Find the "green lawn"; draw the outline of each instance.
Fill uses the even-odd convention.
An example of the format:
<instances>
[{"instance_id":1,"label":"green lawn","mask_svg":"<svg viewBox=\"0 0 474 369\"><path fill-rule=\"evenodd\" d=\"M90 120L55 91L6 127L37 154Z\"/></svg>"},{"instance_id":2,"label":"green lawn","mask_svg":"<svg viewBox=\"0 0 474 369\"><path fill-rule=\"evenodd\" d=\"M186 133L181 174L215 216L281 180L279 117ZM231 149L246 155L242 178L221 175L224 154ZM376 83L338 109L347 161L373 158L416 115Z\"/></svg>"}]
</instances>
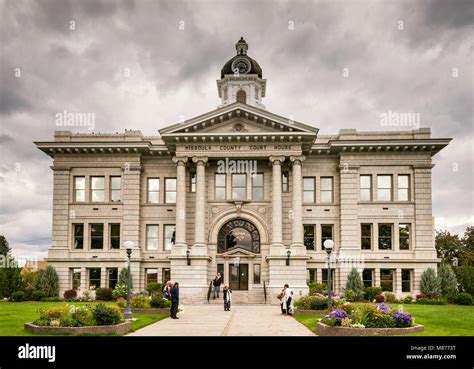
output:
<instances>
[{"instance_id":1,"label":"green lawn","mask_svg":"<svg viewBox=\"0 0 474 369\"><path fill-rule=\"evenodd\" d=\"M442 305L425 305L408 304L403 305L404 311L411 314L415 319L415 323L424 325L425 331L413 334L415 336L474 336L474 306ZM323 315L298 315L294 318L317 334L316 323ZM399 306L396 304L391 304L395 309Z\"/></svg>"},{"instance_id":2,"label":"green lawn","mask_svg":"<svg viewBox=\"0 0 474 369\"><path fill-rule=\"evenodd\" d=\"M27 336L32 334L24 331L23 327L24 323L31 322L37 318L39 309L58 307L65 304L64 302L22 302L18 303L10 302L0 302L0 336ZM138 319L132 322L132 331L133 331L168 317L166 314L134 314L134 317ZM87 303L79 303L73 303L74 305L95 304L95 302ZM114 303L106 303L112 305L117 305Z\"/></svg>"}]
</instances>

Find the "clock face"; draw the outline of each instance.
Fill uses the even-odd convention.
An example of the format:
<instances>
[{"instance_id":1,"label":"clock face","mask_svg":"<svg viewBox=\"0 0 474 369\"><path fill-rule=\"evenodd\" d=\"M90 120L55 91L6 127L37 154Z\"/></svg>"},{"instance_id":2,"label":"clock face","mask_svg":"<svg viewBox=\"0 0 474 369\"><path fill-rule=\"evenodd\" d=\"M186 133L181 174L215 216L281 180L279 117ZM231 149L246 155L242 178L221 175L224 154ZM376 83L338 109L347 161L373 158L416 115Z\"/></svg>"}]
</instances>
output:
<instances>
[{"instance_id":1,"label":"clock face","mask_svg":"<svg viewBox=\"0 0 474 369\"><path fill-rule=\"evenodd\" d=\"M244 59L238 59L233 63L232 70L235 72L233 73L243 74L247 73L250 69L250 65L248 61Z\"/></svg>"}]
</instances>

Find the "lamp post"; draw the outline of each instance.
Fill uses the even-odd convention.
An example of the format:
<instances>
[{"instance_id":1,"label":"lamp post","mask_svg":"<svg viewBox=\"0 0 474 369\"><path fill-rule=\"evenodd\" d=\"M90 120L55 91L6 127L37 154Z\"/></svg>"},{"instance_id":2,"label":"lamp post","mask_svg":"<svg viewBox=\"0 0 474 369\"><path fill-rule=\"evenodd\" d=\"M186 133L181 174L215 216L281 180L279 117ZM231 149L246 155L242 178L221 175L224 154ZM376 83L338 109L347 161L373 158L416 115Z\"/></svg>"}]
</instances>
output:
<instances>
[{"instance_id":1,"label":"lamp post","mask_svg":"<svg viewBox=\"0 0 474 369\"><path fill-rule=\"evenodd\" d=\"M128 270L128 274L127 279L128 277L127 290L127 299L126 308L124 314L124 319L131 319L133 318L133 314L131 310L131 303L130 299L131 289L130 290L131 282L131 273L130 269L131 259L131 255L134 244L132 241L125 241L124 245L126 249L127 257Z\"/></svg>"},{"instance_id":2,"label":"lamp post","mask_svg":"<svg viewBox=\"0 0 474 369\"><path fill-rule=\"evenodd\" d=\"M330 309L332 305L332 301L331 280L331 253L333 249L334 245L334 242L330 239L328 239L324 241L324 247L327 253L328 271L328 308Z\"/></svg>"},{"instance_id":3,"label":"lamp post","mask_svg":"<svg viewBox=\"0 0 474 369\"><path fill-rule=\"evenodd\" d=\"M290 265L290 261L291 251L289 248L287 251L287 253L286 266L289 266Z\"/></svg>"}]
</instances>

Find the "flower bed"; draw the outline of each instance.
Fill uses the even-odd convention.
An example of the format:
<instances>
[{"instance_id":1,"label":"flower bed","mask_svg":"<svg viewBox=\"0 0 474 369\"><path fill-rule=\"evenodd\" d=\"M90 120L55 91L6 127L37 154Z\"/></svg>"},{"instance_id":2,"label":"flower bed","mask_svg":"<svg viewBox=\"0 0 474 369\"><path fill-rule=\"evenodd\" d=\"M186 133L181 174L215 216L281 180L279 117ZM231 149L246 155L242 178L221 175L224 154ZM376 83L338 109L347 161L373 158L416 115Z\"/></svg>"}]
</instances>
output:
<instances>
[{"instance_id":1,"label":"flower bed","mask_svg":"<svg viewBox=\"0 0 474 369\"><path fill-rule=\"evenodd\" d=\"M108 333L123 334L127 332L131 326L129 322L123 322L122 316L119 309L103 304L98 304L94 306L88 305L83 306L67 305L57 308L39 310L39 317L31 323L25 323L24 329L31 332L36 333L54 334L58 333L65 334L99 334Z\"/></svg>"},{"instance_id":2,"label":"flower bed","mask_svg":"<svg viewBox=\"0 0 474 369\"><path fill-rule=\"evenodd\" d=\"M374 305L370 304L354 305L348 303L340 304L329 312L318 324L318 334L323 335L348 335L352 336L381 335L396 335L417 332L425 329L420 325L414 325L414 321L412 316L402 311L394 310L391 306L381 303Z\"/></svg>"}]
</instances>

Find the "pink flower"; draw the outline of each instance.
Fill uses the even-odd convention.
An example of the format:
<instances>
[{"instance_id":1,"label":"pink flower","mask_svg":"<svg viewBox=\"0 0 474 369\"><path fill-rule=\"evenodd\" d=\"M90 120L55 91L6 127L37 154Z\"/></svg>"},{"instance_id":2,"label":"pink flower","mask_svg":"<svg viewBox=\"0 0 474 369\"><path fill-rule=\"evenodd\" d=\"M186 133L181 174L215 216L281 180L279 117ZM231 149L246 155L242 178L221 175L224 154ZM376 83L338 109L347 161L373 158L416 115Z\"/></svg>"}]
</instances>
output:
<instances>
[{"instance_id":1,"label":"pink flower","mask_svg":"<svg viewBox=\"0 0 474 369\"><path fill-rule=\"evenodd\" d=\"M120 297L118 299L117 297L117 302L122 301L124 301L124 298Z\"/></svg>"}]
</instances>

